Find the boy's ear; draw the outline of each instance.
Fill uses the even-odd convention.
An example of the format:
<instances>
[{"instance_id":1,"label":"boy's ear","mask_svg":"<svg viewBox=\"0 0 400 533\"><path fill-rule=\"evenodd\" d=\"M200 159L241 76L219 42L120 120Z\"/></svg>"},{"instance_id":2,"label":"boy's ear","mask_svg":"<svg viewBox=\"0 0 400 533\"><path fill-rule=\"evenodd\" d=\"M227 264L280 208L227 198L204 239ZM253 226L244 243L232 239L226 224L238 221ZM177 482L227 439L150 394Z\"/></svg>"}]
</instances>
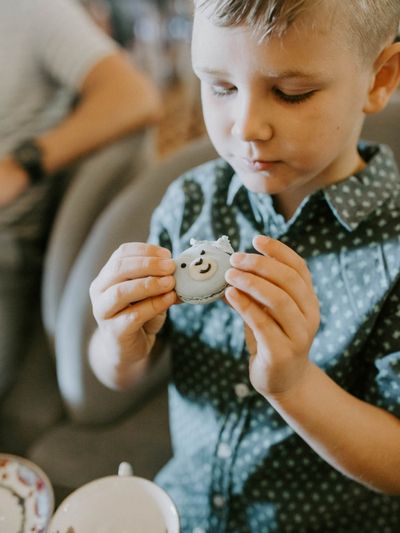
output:
<instances>
[{"instance_id":1,"label":"boy's ear","mask_svg":"<svg viewBox=\"0 0 400 533\"><path fill-rule=\"evenodd\" d=\"M386 47L379 56L374 65L374 73L366 103L363 110L366 114L372 114L381 111L385 106L398 85L400 81L400 42L396 42Z\"/></svg>"}]
</instances>

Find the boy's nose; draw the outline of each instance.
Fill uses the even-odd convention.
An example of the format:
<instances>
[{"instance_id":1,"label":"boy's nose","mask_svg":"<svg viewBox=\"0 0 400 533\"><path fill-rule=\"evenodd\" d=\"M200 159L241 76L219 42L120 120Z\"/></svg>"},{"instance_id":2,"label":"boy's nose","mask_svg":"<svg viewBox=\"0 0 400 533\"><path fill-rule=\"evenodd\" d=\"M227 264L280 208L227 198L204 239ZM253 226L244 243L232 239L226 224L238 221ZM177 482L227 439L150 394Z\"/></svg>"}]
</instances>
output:
<instances>
[{"instance_id":1,"label":"boy's nose","mask_svg":"<svg viewBox=\"0 0 400 533\"><path fill-rule=\"evenodd\" d=\"M248 142L255 141L267 141L271 139L273 135L273 129L263 106L252 102L243 102L241 106L239 106L231 130L232 135L240 140Z\"/></svg>"}]
</instances>

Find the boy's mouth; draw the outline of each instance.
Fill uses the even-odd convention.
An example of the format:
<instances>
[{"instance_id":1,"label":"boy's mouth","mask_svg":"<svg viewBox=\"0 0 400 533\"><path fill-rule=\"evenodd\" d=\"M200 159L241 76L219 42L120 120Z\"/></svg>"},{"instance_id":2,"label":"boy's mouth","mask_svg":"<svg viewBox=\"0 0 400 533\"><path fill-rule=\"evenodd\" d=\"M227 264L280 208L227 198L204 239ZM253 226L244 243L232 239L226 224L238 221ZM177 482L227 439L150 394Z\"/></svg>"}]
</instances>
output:
<instances>
[{"instance_id":1,"label":"boy's mouth","mask_svg":"<svg viewBox=\"0 0 400 533\"><path fill-rule=\"evenodd\" d=\"M254 171L269 171L271 170L277 165L278 161L269 161L265 160L253 159L243 158L245 165L249 168Z\"/></svg>"}]
</instances>

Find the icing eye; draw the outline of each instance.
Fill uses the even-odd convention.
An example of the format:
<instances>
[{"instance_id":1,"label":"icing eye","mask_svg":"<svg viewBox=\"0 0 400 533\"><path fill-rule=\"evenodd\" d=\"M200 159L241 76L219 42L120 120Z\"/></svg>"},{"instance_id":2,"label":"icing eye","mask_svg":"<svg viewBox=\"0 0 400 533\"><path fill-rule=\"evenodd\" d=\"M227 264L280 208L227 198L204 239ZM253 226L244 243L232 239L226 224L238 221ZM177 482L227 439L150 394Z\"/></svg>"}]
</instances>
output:
<instances>
[{"instance_id":1,"label":"icing eye","mask_svg":"<svg viewBox=\"0 0 400 533\"><path fill-rule=\"evenodd\" d=\"M186 263L181 263L180 267L181 265L181 268L185 268L187 266Z\"/></svg>"},{"instance_id":2,"label":"icing eye","mask_svg":"<svg viewBox=\"0 0 400 533\"><path fill-rule=\"evenodd\" d=\"M200 253L200 255L204 255L206 253L205 250L202 250Z\"/></svg>"}]
</instances>

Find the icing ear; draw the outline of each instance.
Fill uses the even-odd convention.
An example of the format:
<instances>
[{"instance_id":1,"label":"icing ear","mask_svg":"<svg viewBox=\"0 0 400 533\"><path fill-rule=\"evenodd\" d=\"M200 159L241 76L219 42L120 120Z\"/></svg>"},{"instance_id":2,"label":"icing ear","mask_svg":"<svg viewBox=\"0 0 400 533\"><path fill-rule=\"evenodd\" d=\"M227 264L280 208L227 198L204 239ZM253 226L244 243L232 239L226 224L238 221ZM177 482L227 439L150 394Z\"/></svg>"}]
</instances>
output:
<instances>
[{"instance_id":1,"label":"icing ear","mask_svg":"<svg viewBox=\"0 0 400 533\"><path fill-rule=\"evenodd\" d=\"M226 253L231 254L235 253L230 243L228 236L225 235L221 237L216 241L213 241L199 240L192 238L190 240L190 244L191 246L202 245L202 244L206 245L210 245L215 247L221 250Z\"/></svg>"},{"instance_id":2,"label":"icing ear","mask_svg":"<svg viewBox=\"0 0 400 533\"><path fill-rule=\"evenodd\" d=\"M234 251L230 243L229 238L225 235L221 237L215 242L215 246L219 248L225 252L229 254L233 254L235 252Z\"/></svg>"}]
</instances>

